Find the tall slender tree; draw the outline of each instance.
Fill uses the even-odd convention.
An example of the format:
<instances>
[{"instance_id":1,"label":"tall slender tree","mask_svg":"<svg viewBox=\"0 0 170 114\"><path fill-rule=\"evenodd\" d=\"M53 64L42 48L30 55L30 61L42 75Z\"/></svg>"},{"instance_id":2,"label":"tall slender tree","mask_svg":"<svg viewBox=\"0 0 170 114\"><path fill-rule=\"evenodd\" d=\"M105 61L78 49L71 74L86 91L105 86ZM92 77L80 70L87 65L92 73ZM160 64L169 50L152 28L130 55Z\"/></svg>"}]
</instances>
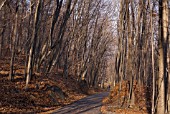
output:
<instances>
[{"instance_id":1,"label":"tall slender tree","mask_svg":"<svg viewBox=\"0 0 170 114\"><path fill-rule=\"evenodd\" d=\"M11 43L12 47L11 52L11 57L10 66L9 79L12 81L14 77L13 78L14 74L14 70L13 72L14 68L13 70L14 64L14 59L15 55L16 51L15 53L16 50L15 50L18 37L17 39L18 35L17 36L18 23L18 13L19 5L19 1L17 0L16 4L15 15L15 21L13 29L14 28L13 32L14 31Z\"/></svg>"},{"instance_id":2,"label":"tall slender tree","mask_svg":"<svg viewBox=\"0 0 170 114\"><path fill-rule=\"evenodd\" d=\"M40 20L40 12L42 1L43 0L38 0L38 1L35 14L34 18L33 31L31 41L31 46L29 52L28 64L27 69L26 85L26 90L28 87L28 85L30 81L32 74L34 66L34 60L36 48L36 43L38 35L39 26Z\"/></svg>"},{"instance_id":3,"label":"tall slender tree","mask_svg":"<svg viewBox=\"0 0 170 114\"><path fill-rule=\"evenodd\" d=\"M167 52L167 40L168 30L167 32L168 24L168 4L167 6L168 0L159 0L159 34L158 45L159 51L158 49L159 54L158 59L159 68L158 81L158 101L157 110L157 114L161 114L165 113L166 108L165 105L165 85L167 81L165 80L166 78L166 69L167 65L166 61L167 62L166 58Z\"/></svg>"}]
</instances>

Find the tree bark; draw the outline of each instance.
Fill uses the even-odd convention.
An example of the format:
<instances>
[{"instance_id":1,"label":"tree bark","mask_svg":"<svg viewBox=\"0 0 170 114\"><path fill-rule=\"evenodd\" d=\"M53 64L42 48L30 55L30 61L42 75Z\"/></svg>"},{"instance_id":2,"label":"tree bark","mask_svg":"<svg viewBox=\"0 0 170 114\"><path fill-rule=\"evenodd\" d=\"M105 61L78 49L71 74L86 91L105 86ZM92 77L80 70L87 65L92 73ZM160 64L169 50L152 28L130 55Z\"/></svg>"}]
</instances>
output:
<instances>
[{"instance_id":1,"label":"tree bark","mask_svg":"<svg viewBox=\"0 0 170 114\"><path fill-rule=\"evenodd\" d=\"M4 0L0 5L0 11L4 5L5 4L7 0Z\"/></svg>"},{"instance_id":2,"label":"tree bark","mask_svg":"<svg viewBox=\"0 0 170 114\"><path fill-rule=\"evenodd\" d=\"M31 42L31 47L29 51L29 55L27 69L26 85L25 89L26 88L27 90L28 86L28 85L30 81L32 74L34 65L33 67L33 58L34 60L33 56L34 58L36 43L37 37L39 26L40 11L41 5L42 0L38 0L38 1L37 5L34 19L33 32Z\"/></svg>"},{"instance_id":3,"label":"tree bark","mask_svg":"<svg viewBox=\"0 0 170 114\"><path fill-rule=\"evenodd\" d=\"M152 13L153 7L150 0L147 2L149 2L150 12L150 28L151 38L152 52L152 79L153 77L152 81L153 85L152 83L152 90L153 88L152 93L152 107L151 111L152 109L152 114L155 114L155 65L153 64L155 64L154 60L155 62L154 57L154 38L153 34L154 36L153 31L153 20L152 16L153 14Z\"/></svg>"},{"instance_id":4,"label":"tree bark","mask_svg":"<svg viewBox=\"0 0 170 114\"><path fill-rule=\"evenodd\" d=\"M157 114L164 114L166 109L165 102L165 85L167 81L165 80L166 78L166 74L165 70L167 66L165 65L167 64L165 59L167 54L166 44L167 38L168 29L167 28L167 22L168 24L167 19L168 15L167 14L167 4L168 0L159 0L159 32L158 47L159 49L158 50L159 54L158 59L159 70L158 77L158 101L157 110Z\"/></svg>"},{"instance_id":5,"label":"tree bark","mask_svg":"<svg viewBox=\"0 0 170 114\"><path fill-rule=\"evenodd\" d=\"M14 63L15 49L17 40L16 36L17 38L17 32L18 18L18 10L19 6L18 5L18 0L17 2L16 10L15 19L15 23L14 28L13 39L12 37L13 42L10 43L12 44L11 57L10 66L9 79L12 81L14 77L13 78L14 74L13 67L14 67Z\"/></svg>"}]
</instances>

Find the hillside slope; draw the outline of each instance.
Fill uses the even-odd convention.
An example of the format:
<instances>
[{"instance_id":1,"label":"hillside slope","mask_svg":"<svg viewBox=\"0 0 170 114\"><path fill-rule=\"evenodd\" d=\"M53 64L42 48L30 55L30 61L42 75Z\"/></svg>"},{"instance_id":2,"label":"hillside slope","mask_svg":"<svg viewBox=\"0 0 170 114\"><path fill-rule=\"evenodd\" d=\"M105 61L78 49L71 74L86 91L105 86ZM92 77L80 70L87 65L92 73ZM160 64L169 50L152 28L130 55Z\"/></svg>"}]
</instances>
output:
<instances>
[{"instance_id":1,"label":"hillside slope","mask_svg":"<svg viewBox=\"0 0 170 114\"><path fill-rule=\"evenodd\" d=\"M134 86L133 87L135 95L135 104L133 106L129 107L128 102L128 94L127 81L123 81L121 85L123 89L119 90L120 83L116 84L116 86L112 88L109 94L110 95L103 99L103 105L101 109L101 111L105 114L109 112L113 112L117 114L150 114L151 108L151 89L148 88L150 87L142 86L141 86L135 82Z\"/></svg>"},{"instance_id":2,"label":"hillside slope","mask_svg":"<svg viewBox=\"0 0 170 114\"><path fill-rule=\"evenodd\" d=\"M58 72L55 73L55 71L47 76L43 76L45 75L40 73L35 73L33 76L32 80L29 85L29 89L25 90L25 86L24 69L22 62L22 59L16 60L17 62L17 66L15 63L14 68L15 74L13 82L8 79L9 71L9 58L5 58L0 60L0 112L3 113L9 113L13 112L14 113L35 112L41 112L50 110L58 108L66 105L85 97L86 96L81 90L80 92L80 87L76 80L73 76L69 76L67 79L62 77L62 70L58 68Z\"/></svg>"}]
</instances>

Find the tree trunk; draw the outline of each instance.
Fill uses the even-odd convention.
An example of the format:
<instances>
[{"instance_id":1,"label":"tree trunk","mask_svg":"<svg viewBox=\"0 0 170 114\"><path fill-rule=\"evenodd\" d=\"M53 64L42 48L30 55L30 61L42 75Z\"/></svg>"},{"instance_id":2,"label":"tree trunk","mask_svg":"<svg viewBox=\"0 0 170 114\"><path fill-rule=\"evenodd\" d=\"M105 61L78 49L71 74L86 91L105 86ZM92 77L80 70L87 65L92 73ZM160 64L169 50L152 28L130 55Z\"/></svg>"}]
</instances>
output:
<instances>
[{"instance_id":1,"label":"tree trunk","mask_svg":"<svg viewBox=\"0 0 170 114\"><path fill-rule=\"evenodd\" d=\"M10 66L9 79L12 81L14 77L13 78L14 74L13 70L14 64L14 60L15 52L15 48L17 40L16 36L17 38L17 32L18 18L18 9L19 7L17 2L16 12L15 19L14 31L12 41L13 39L13 42L11 41L12 48L11 53L11 57Z\"/></svg>"},{"instance_id":2,"label":"tree trunk","mask_svg":"<svg viewBox=\"0 0 170 114\"><path fill-rule=\"evenodd\" d=\"M153 31L153 26L152 28L153 24L152 12L153 8L151 4L151 1L149 0L148 3L149 1L150 13L150 28L151 38L152 52L152 79L153 77L152 81L153 85L152 83L152 90L153 88L152 93L152 107L151 111L152 109L152 114L155 114L155 67L154 63L155 65L154 58L154 38L153 34L154 36Z\"/></svg>"},{"instance_id":3,"label":"tree trunk","mask_svg":"<svg viewBox=\"0 0 170 114\"><path fill-rule=\"evenodd\" d=\"M7 0L3 0L5 1L1 2L0 6L0 10L1 10Z\"/></svg>"},{"instance_id":4,"label":"tree trunk","mask_svg":"<svg viewBox=\"0 0 170 114\"><path fill-rule=\"evenodd\" d=\"M56 0L57 2L57 6L55 10L54 11L51 23L51 25L49 37L49 46L52 47L53 43L53 34L54 28L59 16L61 7L62 5L63 0L59 1L60 0Z\"/></svg>"},{"instance_id":5,"label":"tree trunk","mask_svg":"<svg viewBox=\"0 0 170 114\"><path fill-rule=\"evenodd\" d=\"M166 109L165 102L165 85L167 81L165 80L166 78L166 74L165 70L167 66L166 67L167 61L164 59L166 59L167 51L166 46L167 48L166 44L168 31L167 26L168 26L167 22L168 24L167 17L168 19L167 6L168 8L167 4L168 0L159 0L159 31L158 48L159 48L158 51L159 52L158 59L158 65L159 69L158 78L158 99L157 110L157 114L164 114Z\"/></svg>"},{"instance_id":6,"label":"tree trunk","mask_svg":"<svg viewBox=\"0 0 170 114\"><path fill-rule=\"evenodd\" d=\"M34 57L36 44L37 37L39 26L40 11L41 4L42 0L38 0L38 1L37 5L34 19L33 32L31 42L31 48L30 48L28 61L27 70L26 85L26 90L28 87L28 85L30 81L32 75L33 69L34 65L33 67L33 62L34 58L32 57Z\"/></svg>"},{"instance_id":7,"label":"tree trunk","mask_svg":"<svg viewBox=\"0 0 170 114\"><path fill-rule=\"evenodd\" d=\"M167 62L168 74L168 91L167 89L168 93L167 91L168 95L168 98L167 96L168 102L167 100L168 104L168 113L170 113L170 29L168 29L169 31L168 30L169 35L168 33L168 41L169 39L168 44L167 50L168 50L167 58ZM168 15L168 22L169 24L167 25L170 25L170 9L169 7ZM170 0L169 2L169 6L170 6Z\"/></svg>"}]
</instances>

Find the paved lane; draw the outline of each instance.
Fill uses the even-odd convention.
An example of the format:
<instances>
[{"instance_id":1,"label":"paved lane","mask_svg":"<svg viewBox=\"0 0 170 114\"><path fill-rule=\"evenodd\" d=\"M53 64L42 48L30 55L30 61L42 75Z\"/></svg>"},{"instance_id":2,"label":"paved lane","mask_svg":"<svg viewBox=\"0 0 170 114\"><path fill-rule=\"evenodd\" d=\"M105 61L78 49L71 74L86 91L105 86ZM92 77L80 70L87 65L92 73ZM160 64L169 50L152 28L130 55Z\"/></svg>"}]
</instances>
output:
<instances>
[{"instance_id":1,"label":"paved lane","mask_svg":"<svg viewBox=\"0 0 170 114\"><path fill-rule=\"evenodd\" d=\"M101 108L102 103L102 99L108 95L108 92L103 92L105 93L101 93L90 96L87 97L73 103L57 110L50 111L49 113L54 114L101 114L100 108Z\"/></svg>"}]
</instances>

